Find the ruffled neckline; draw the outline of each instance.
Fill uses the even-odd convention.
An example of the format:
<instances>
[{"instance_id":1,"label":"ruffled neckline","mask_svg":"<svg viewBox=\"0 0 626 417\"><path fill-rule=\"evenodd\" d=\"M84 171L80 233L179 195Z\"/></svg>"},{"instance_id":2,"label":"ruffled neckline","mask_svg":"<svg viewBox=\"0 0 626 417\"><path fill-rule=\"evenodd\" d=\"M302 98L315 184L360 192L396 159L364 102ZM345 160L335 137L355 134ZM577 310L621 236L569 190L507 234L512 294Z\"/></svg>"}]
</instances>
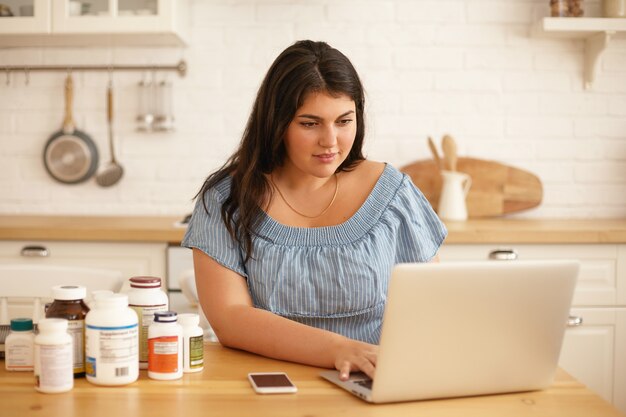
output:
<instances>
[{"instance_id":1,"label":"ruffled neckline","mask_svg":"<svg viewBox=\"0 0 626 417\"><path fill-rule=\"evenodd\" d=\"M341 245L356 241L362 237L378 223L385 209L394 197L402 181L403 175L389 164L385 164L385 167L370 194L360 208L346 221L338 225L311 228L288 226L280 223L264 212L255 237L277 244L293 246L318 246Z\"/></svg>"}]
</instances>

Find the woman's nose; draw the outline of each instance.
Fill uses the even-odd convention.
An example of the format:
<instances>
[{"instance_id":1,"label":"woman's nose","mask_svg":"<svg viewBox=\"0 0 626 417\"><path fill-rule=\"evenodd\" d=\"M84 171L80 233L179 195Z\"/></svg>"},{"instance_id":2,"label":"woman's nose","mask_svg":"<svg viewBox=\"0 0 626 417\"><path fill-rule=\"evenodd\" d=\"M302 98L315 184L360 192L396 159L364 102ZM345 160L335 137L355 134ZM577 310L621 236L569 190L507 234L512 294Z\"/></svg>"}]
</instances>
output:
<instances>
[{"instance_id":1,"label":"woman's nose","mask_svg":"<svg viewBox=\"0 0 626 417\"><path fill-rule=\"evenodd\" d=\"M324 128L322 131L318 142L320 146L327 148L333 147L337 142L337 130L333 124Z\"/></svg>"}]
</instances>

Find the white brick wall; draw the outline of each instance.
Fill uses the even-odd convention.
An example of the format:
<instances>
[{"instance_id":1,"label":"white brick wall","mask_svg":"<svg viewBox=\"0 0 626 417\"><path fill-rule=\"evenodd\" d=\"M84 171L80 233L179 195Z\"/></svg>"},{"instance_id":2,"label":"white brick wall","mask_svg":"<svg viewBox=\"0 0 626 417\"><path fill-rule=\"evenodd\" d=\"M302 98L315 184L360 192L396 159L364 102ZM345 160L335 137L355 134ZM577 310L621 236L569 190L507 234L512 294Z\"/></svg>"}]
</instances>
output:
<instances>
[{"instance_id":1,"label":"white brick wall","mask_svg":"<svg viewBox=\"0 0 626 417\"><path fill-rule=\"evenodd\" d=\"M626 40L614 39L604 56L592 91L582 90L583 41L530 38L530 24L548 13L548 0L308 0L194 0L191 7L191 45L187 48L14 48L0 49L0 69L3 65L136 63L175 62L182 56L188 61L189 72L183 80L170 74L175 86L176 133L144 134L134 131L137 108L136 86L141 74L115 73L117 155L126 172L121 184L105 190L92 181L71 187L54 182L45 171L40 157L48 137L61 126L63 107L63 73L32 73L27 87L22 74L13 74L9 86L0 72L0 213L117 214L184 214L192 209L191 199L207 174L224 162L238 142L259 83L275 55L298 38L324 39L347 54L360 72L368 94L368 133L366 148L370 158L387 161L399 167L414 160L430 157L426 144L427 135L437 138L448 132L457 139L461 155L502 161L536 173L544 181L545 202L537 209L523 213L521 217L626 217ZM106 73L76 73L75 114L79 127L94 137L104 162L108 161L105 110ZM585 8L590 15L599 13L599 0L585 0Z\"/></svg>"}]
</instances>

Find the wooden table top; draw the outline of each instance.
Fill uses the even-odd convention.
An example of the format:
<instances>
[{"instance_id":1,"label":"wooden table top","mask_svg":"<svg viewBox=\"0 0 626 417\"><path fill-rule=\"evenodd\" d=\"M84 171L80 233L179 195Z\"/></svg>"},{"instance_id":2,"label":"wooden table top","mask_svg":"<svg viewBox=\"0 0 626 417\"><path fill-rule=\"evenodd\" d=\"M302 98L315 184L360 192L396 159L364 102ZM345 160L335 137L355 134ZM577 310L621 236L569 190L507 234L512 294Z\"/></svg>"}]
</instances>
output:
<instances>
[{"instance_id":1,"label":"wooden table top","mask_svg":"<svg viewBox=\"0 0 626 417\"><path fill-rule=\"evenodd\" d=\"M543 391L465 398L377 405L368 404L320 378L318 368L269 359L210 343L205 345L205 369L202 373L186 374L178 381L157 381L148 379L145 371L141 371L138 382L122 387L105 387L92 385L84 379L76 380L73 391L60 394L42 394L35 391L32 373L6 372L3 365L0 371L0 416L13 417L44 416L132 417L141 416L224 416L251 417L338 416L449 417L453 416L508 417L537 416L590 417L594 416L611 417L624 416L609 404L564 372L559 371L552 387ZM299 389L296 394L273 395L259 395L254 392L247 381L247 372L286 371Z\"/></svg>"},{"instance_id":2,"label":"wooden table top","mask_svg":"<svg viewBox=\"0 0 626 417\"><path fill-rule=\"evenodd\" d=\"M182 239L186 229L176 224L184 216L48 216L0 215L0 240L38 240L91 241L152 242L164 242L179 244ZM611 243L626 243L626 219L520 219L502 217L504 218L472 219L467 221L446 223L449 233L445 244L466 243Z\"/></svg>"}]
</instances>

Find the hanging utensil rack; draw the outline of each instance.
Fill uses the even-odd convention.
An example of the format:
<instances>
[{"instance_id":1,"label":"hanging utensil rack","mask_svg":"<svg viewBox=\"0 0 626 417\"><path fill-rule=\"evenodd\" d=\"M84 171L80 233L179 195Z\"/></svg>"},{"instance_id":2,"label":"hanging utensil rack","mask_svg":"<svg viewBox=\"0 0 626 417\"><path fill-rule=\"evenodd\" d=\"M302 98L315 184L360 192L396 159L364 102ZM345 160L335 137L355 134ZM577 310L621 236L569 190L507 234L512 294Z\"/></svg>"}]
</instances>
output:
<instances>
[{"instance_id":1,"label":"hanging utensil rack","mask_svg":"<svg viewBox=\"0 0 626 417\"><path fill-rule=\"evenodd\" d=\"M186 61L182 60L174 65L120 65L116 64L106 65L40 65L4 66L0 66L6 72L7 76L12 72L23 72L27 74L37 71L61 71L65 72L84 71L147 71L154 72L173 71L177 72L180 77L185 77L187 70L187 66Z\"/></svg>"}]
</instances>

